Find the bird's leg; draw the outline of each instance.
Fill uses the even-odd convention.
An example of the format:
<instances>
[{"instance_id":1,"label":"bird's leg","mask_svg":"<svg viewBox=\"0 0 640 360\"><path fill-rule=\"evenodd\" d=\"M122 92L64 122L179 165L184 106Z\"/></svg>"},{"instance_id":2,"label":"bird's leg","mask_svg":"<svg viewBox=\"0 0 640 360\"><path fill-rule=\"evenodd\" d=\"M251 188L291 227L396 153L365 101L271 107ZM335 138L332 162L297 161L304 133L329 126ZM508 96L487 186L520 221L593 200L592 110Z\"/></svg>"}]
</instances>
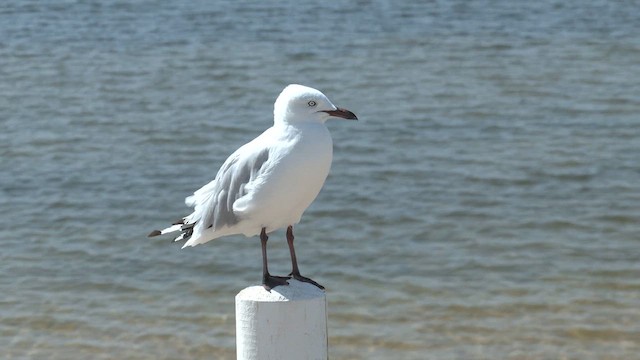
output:
<instances>
[{"instance_id":1,"label":"bird's leg","mask_svg":"<svg viewBox=\"0 0 640 360\"><path fill-rule=\"evenodd\" d=\"M324 287L313 280L309 278L305 277L301 275L299 270L293 242L294 242L294 237L293 233L292 226L288 226L286 233L287 241L289 248L291 257L292 265L292 271L290 275L295 279L304 282L310 283L316 286L321 289L324 289Z\"/></svg>"},{"instance_id":2,"label":"bird's leg","mask_svg":"<svg viewBox=\"0 0 640 360\"><path fill-rule=\"evenodd\" d=\"M265 227L264 229L263 227L260 236L261 244L262 248L263 270L263 275L262 284L264 288L268 291L277 286L282 285L288 285L287 279L290 277L283 277L273 276L269 274L267 262L267 257L266 246L268 238Z\"/></svg>"}]
</instances>

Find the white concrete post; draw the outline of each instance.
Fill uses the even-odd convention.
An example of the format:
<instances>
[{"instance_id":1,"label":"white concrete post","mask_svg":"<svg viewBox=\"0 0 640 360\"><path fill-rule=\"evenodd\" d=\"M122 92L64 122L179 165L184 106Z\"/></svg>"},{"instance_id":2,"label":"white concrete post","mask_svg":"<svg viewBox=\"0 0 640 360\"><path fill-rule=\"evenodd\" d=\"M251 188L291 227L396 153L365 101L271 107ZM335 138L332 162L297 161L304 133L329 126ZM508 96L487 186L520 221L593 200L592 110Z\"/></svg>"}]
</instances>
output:
<instances>
[{"instance_id":1,"label":"white concrete post","mask_svg":"<svg viewBox=\"0 0 640 360\"><path fill-rule=\"evenodd\" d=\"M246 288L238 293L235 298L236 310L236 334L237 360L302 360L306 359L319 360L326 360L328 356L327 313L327 305L325 293L314 285L291 279L288 286L278 286L268 292L261 286L254 286Z\"/></svg>"}]
</instances>

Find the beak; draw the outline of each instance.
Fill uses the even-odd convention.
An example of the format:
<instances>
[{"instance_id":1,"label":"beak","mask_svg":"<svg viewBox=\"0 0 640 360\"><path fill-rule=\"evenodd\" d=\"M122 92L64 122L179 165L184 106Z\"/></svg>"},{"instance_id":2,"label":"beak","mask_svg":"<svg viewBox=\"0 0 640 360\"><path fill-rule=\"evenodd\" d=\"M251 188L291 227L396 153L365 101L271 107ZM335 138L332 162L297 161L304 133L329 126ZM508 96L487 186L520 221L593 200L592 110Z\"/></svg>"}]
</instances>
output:
<instances>
[{"instance_id":1,"label":"beak","mask_svg":"<svg viewBox=\"0 0 640 360\"><path fill-rule=\"evenodd\" d=\"M322 112L324 112L330 115L330 116L337 117L349 120L358 120L356 115L352 112L348 110L342 108L338 108L335 110L326 110Z\"/></svg>"}]
</instances>

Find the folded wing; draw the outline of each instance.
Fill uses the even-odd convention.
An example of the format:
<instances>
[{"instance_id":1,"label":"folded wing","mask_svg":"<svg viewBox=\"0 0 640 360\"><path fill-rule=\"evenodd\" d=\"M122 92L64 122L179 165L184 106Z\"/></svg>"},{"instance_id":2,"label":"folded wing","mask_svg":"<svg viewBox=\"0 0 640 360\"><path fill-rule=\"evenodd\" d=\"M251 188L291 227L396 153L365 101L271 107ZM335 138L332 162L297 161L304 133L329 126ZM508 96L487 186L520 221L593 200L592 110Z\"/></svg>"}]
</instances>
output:
<instances>
[{"instance_id":1,"label":"folded wing","mask_svg":"<svg viewBox=\"0 0 640 360\"><path fill-rule=\"evenodd\" d=\"M188 240L185 246L191 246L211 240L217 237L228 233L224 231L237 224L240 220L233 210L233 203L247 194L251 186L247 186L260 175L269 159L269 149L265 147L256 147L249 143L237 150L227 159L218 172L214 180L204 186L185 199L187 205L194 208L194 212L176 222L171 226L161 231L155 230L148 236L154 236L177 231L183 232L174 240Z\"/></svg>"}]
</instances>

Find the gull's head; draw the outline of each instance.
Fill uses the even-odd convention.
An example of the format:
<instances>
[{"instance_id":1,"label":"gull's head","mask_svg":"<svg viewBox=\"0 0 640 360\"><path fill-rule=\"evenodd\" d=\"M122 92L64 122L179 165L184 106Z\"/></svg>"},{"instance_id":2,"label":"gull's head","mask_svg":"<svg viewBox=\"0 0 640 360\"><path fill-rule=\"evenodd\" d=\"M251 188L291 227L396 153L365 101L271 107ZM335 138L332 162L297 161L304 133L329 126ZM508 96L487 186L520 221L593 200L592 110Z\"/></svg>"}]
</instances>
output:
<instances>
[{"instance_id":1,"label":"gull's head","mask_svg":"<svg viewBox=\"0 0 640 360\"><path fill-rule=\"evenodd\" d=\"M290 84L280 94L276 100L274 106L274 123L282 122L290 124L309 122L323 123L331 117L335 117L350 120L357 120L356 115L346 109L338 108L321 92L313 88L295 84Z\"/></svg>"}]
</instances>

